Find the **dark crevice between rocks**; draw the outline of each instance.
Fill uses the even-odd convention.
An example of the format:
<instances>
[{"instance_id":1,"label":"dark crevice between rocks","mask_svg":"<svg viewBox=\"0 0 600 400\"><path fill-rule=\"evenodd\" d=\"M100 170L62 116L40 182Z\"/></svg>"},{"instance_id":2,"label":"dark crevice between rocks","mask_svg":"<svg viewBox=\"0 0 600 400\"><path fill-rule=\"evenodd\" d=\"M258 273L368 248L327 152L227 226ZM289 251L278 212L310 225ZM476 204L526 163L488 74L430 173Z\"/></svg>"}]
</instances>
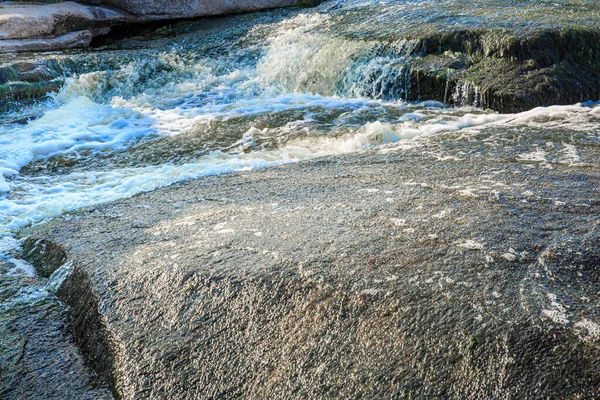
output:
<instances>
[{"instance_id":1,"label":"dark crevice between rocks","mask_svg":"<svg viewBox=\"0 0 600 400\"><path fill-rule=\"evenodd\" d=\"M89 278L81 268L75 267L60 289L59 296L69 307L69 312L73 319L73 331L76 344L82 351L85 360L108 385L116 399L121 398L116 385L117 381L113 350L110 335L98 310L98 301Z\"/></svg>"},{"instance_id":2,"label":"dark crevice between rocks","mask_svg":"<svg viewBox=\"0 0 600 400\"><path fill-rule=\"evenodd\" d=\"M209 16L204 16L185 18L169 18L145 22L131 23L113 26L106 34L94 36L89 47L93 49L114 48L120 48L122 39L127 39L138 38L142 41L149 41L155 39L176 37L178 35L189 33L192 28L200 21L217 21L222 18L243 14L263 13L269 10L258 10L250 12L243 12L239 14L232 14ZM321 4L324 0L299 0L297 8L304 8L315 7ZM139 47L143 47L142 42Z\"/></svg>"},{"instance_id":3,"label":"dark crevice between rocks","mask_svg":"<svg viewBox=\"0 0 600 400\"><path fill-rule=\"evenodd\" d=\"M406 101L435 100L458 106L470 105L506 113L524 111L535 107L600 100L600 30L571 28L540 31L520 37L509 31L466 30L446 33L420 38L421 44L406 64L409 86L405 89Z\"/></svg>"},{"instance_id":4,"label":"dark crevice between rocks","mask_svg":"<svg viewBox=\"0 0 600 400\"><path fill-rule=\"evenodd\" d=\"M90 48L117 47L120 40L128 38L139 37L143 40L150 40L160 38L174 37L180 34L188 33L193 24L203 20L215 20L236 14L231 14L210 16L186 17L169 17L153 21L137 22L112 26L108 33L94 36L90 44ZM321 4L324 0L299 0L297 7L302 8L316 7ZM241 12L240 14L262 13L269 10L261 10Z\"/></svg>"},{"instance_id":5,"label":"dark crevice between rocks","mask_svg":"<svg viewBox=\"0 0 600 400\"><path fill-rule=\"evenodd\" d=\"M59 268L64 264L67 258L64 248L60 245L45 239L41 239L27 238L23 245L23 258L30 262L34 267L36 271L41 277L48 278Z\"/></svg>"},{"instance_id":6,"label":"dark crevice between rocks","mask_svg":"<svg viewBox=\"0 0 600 400\"><path fill-rule=\"evenodd\" d=\"M143 41L149 41L154 39L174 37L188 32L191 25L203 18L190 18L188 19L171 19L141 23L137 23L115 26L111 28L110 32L104 35L95 36L90 43L90 48L94 49L121 48L121 41L125 39L130 39L138 37Z\"/></svg>"}]
</instances>

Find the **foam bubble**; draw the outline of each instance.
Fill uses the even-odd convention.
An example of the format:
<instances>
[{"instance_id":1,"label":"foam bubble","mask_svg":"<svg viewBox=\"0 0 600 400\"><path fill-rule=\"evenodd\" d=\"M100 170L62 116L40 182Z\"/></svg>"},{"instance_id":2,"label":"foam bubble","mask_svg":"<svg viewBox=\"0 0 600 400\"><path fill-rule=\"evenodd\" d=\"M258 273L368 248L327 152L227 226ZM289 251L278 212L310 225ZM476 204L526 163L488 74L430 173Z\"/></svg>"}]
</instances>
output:
<instances>
[{"instance_id":1,"label":"foam bubble","mask_svg":"<svg viewBox=\"0 0 600 400\"><path fill-rule=\"evenodd\" d=\"M35 269L32 265L25 261L18 259L12 258L7 261L11 264L13 264L13 268L10 269L7 273L8 276L26 276L31 277L35 276Z\"/></svg>"}]
</instances>

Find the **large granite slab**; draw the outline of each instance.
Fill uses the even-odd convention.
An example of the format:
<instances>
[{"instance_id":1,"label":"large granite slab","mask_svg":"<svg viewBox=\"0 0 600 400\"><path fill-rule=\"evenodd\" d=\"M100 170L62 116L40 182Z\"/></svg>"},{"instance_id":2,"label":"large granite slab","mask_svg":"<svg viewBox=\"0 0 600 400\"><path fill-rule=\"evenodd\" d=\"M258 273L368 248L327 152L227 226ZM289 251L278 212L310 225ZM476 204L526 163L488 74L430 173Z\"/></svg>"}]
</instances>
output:
<instances>
[{"instance_id":1,"label":"large granite slab","mask_svg":"<svg viewBox=\"0 0 600 400\"><path fill-rule=\"evenodd\" d=\"M579 148L580 162L569 161L561 150L559 131L516 136L510 129L491 140L495 128L486 131L443 135L429 141L408 143L399 148L324 159L254 172L191 181L65 217L27 231L32 247L40 237L61 246L75 267L59 293L73 314L76 339L89 361L122 398L445 398L468 399L554 398L596 398L600 396L600 256L598 147L584 140ZM545 161L521 155L540 139L546 153Z\"/></svg>"}]
</instances>

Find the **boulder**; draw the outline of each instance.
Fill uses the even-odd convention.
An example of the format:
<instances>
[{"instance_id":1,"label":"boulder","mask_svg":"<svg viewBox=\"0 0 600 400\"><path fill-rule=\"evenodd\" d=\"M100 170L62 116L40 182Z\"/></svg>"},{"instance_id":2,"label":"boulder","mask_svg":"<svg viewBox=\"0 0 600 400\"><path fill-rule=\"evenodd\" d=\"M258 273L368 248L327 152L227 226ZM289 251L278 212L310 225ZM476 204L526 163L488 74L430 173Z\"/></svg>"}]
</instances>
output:
<instances>
[{"instance_id":1,"label":"boulder","mask_svg":"<svg viewBox=\"0 0 600 400\"><path fill-rule=\"evenodd\" d=\"M7 40L0 40L0 52L32 52L49 51L70 49L79 48L85 48L89 46L94 35L92 31L86 30L81 31L71 32L54 38L36 39L27 39L17 40L13 39Z\"/></svg>"},{"instance_id":2,"label":"boulder","mask_svg":"<svg viewBox=\"0 0 600 400\"><path fill-rule=\"evenodd\" d=\"M43 279L14 276L6 273L9 267L0 261L0 338L0 397L4 400L41 399L52 400L73 399L86 400L111 400L113 397L107 385L101 381L95 373L86 367L83 357L72 339L70 318L63 304L57 299L49 296L42 287Z\"/></svg>"},{"instance_id":3,"label":"boulder","mask_svg":"<svg viewBox=\"0 0 600 400\"><path fill-rule=\"evenodd\" d=\"M128 23L142 22L142 20L125 12L95 6L85 5L73 2L65 2L54 4L5 4L0 7L0 53L49 51L88 47L93 37L107 34L112 26Z\"/></svg>"},{"instance_id":4,"label":"boulder","mask_svg":"<svg viewBox=\"0 0 600 400\"><path fill-rule=\"evenodd\" d=\"M541 29L535 32L523 31L508 32L502 29L479 29L455 30L450 26L446 32L427 35L421 38L421 46L417 46L415 56L406 63L410 85L405 89L405 100L414 101L432 99L458 106L470 105L507 113L523 111L538 106L558 104L572 104L589 100L597 101L600 96L600 30L595 28L573 28L566 26Z\"/></svg>"},{"instance_id":5,"label":"boulder","mask_svg":"<svg viewBox=\"0 0 600 400\"><path fill-rule=\"evenodd\" d=\"M297 6L301 2L297 0L189 0L174 0L176 1L162 0L143 1L137 0L87 0L88 3L121 9L138 16L147 16L151 15L162 16L169 18L187 18L214 15L220 15L237 13L283 7Z\"/></svg>"},{"instance_id":6,"label":"boulder","mask_svg":"<svg viewBox=\"0 0 600 400\"><path fill-rule=\"evenodd\" d=\"M531 143L561 142L562 132L543 131L522 135L495 127L483 132L466 132L390 149L296 164L255 172L191 181L96 208L30 229L23 234L60 244L75 267L59 293L73 314L75 339L99 374L107 380L119 398L260 398L283 399L324 398L446 398L450 399L597 398L600 394L600 317L597 306L600 292L600 233L597 228L599 175L598 148L581 140L581 163L561 162L561 145L552 151L552 165L516 156L515 149L530 151ZM482 144L466 153L458 140Z\"/></svg>"},{"instance_id":7,"label":"boulder","mask_svg":"<svg viewBox=\"0 0 600 400\"><path fill-rule=\"evenodd\" d=\"M79 31L92 31L98 28L103 28L114 25L137 20L125 12L67 1L63 3L51 4L28 4L24 5L14 4L3 5L0 9L0 40L17 39L44 39L55 38L70 32ZM3 46L1 41L0 48Z\"/></svg>"},{"instance_id":8,"label":"boulder","mask_svg":"<svg viewBox=\"0 0 600 400\"><path fill-rule=\"evenodd\" d=\"M319 1L277 0L260 0L256 1L242 0L216 1L183 0L175 1L149 1L91 0L92 5L69 1L57 3L39 4L0 3L0 52L50 51L64 49L88 47L93 37L108 34L110 26L165 20L240 13L281 7L318 5Z\"/></svg>"}]
</instances>

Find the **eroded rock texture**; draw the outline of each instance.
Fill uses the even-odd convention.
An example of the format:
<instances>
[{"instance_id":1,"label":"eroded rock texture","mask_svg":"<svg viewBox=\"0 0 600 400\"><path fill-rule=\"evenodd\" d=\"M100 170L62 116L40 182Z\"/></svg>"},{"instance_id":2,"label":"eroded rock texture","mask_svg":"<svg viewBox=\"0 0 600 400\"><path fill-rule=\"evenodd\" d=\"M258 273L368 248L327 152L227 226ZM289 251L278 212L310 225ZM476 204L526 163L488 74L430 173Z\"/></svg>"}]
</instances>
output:
<instances>
[{"instance_id":1,"label":"eroded rock texture","mask_svg":"<svg viewBox=\"0 0 600 400\"><path fill-rule=\"evenodd\" d=\"M6 265L0 261L0 338L0 398L8 400L28 400L41 399L56 400L69 399L94 400L108 400L113 398L107 384L86 366L80 351L73 341L71 320L63 304L42 288L43 280L39 278L11 275Z\"/></svg>"},{"instance_id":2,"label":"eroded rock texture","mask_svg":"<svg viewBox=\"0 0 600 400\"><path fill-rule=\"evenodd\" d=\"M36 228L27 234L62 244L76 267L60 293L73 312L77 340L90 361L123 398L411 398L501 399L524 398L596 398L600 396L599 276L598 186L597 147L583 144L580 164L564 159L559 145L546 146L546 162L535 161L520 154L550 139L545 132L517 138L510 129L500 133L491 127L487 131L445 135L398 148L298 164L252 173L201 179L115 203ZM463 152L465 139L474 144L470 153Z\"/></svg>"},{"instance_id":3,"label":"eroded rock texture","mask_svg":"<svg viewBox=\"0 0 600 400\"><path fill-rule=\"evenodd\" d=\"M252 1L244 0L229 0L225 1L213 0L178 0L174 1L162 0L145 1L133 0L88 0L87 3L102 5L124 10L133 14L142 16L151 15L159 15L166 16L170 18L188 18L202 16L238 13L273 8L294 6L298 5L299 0L256 0Z\"/></svg>"}]
</instances>

